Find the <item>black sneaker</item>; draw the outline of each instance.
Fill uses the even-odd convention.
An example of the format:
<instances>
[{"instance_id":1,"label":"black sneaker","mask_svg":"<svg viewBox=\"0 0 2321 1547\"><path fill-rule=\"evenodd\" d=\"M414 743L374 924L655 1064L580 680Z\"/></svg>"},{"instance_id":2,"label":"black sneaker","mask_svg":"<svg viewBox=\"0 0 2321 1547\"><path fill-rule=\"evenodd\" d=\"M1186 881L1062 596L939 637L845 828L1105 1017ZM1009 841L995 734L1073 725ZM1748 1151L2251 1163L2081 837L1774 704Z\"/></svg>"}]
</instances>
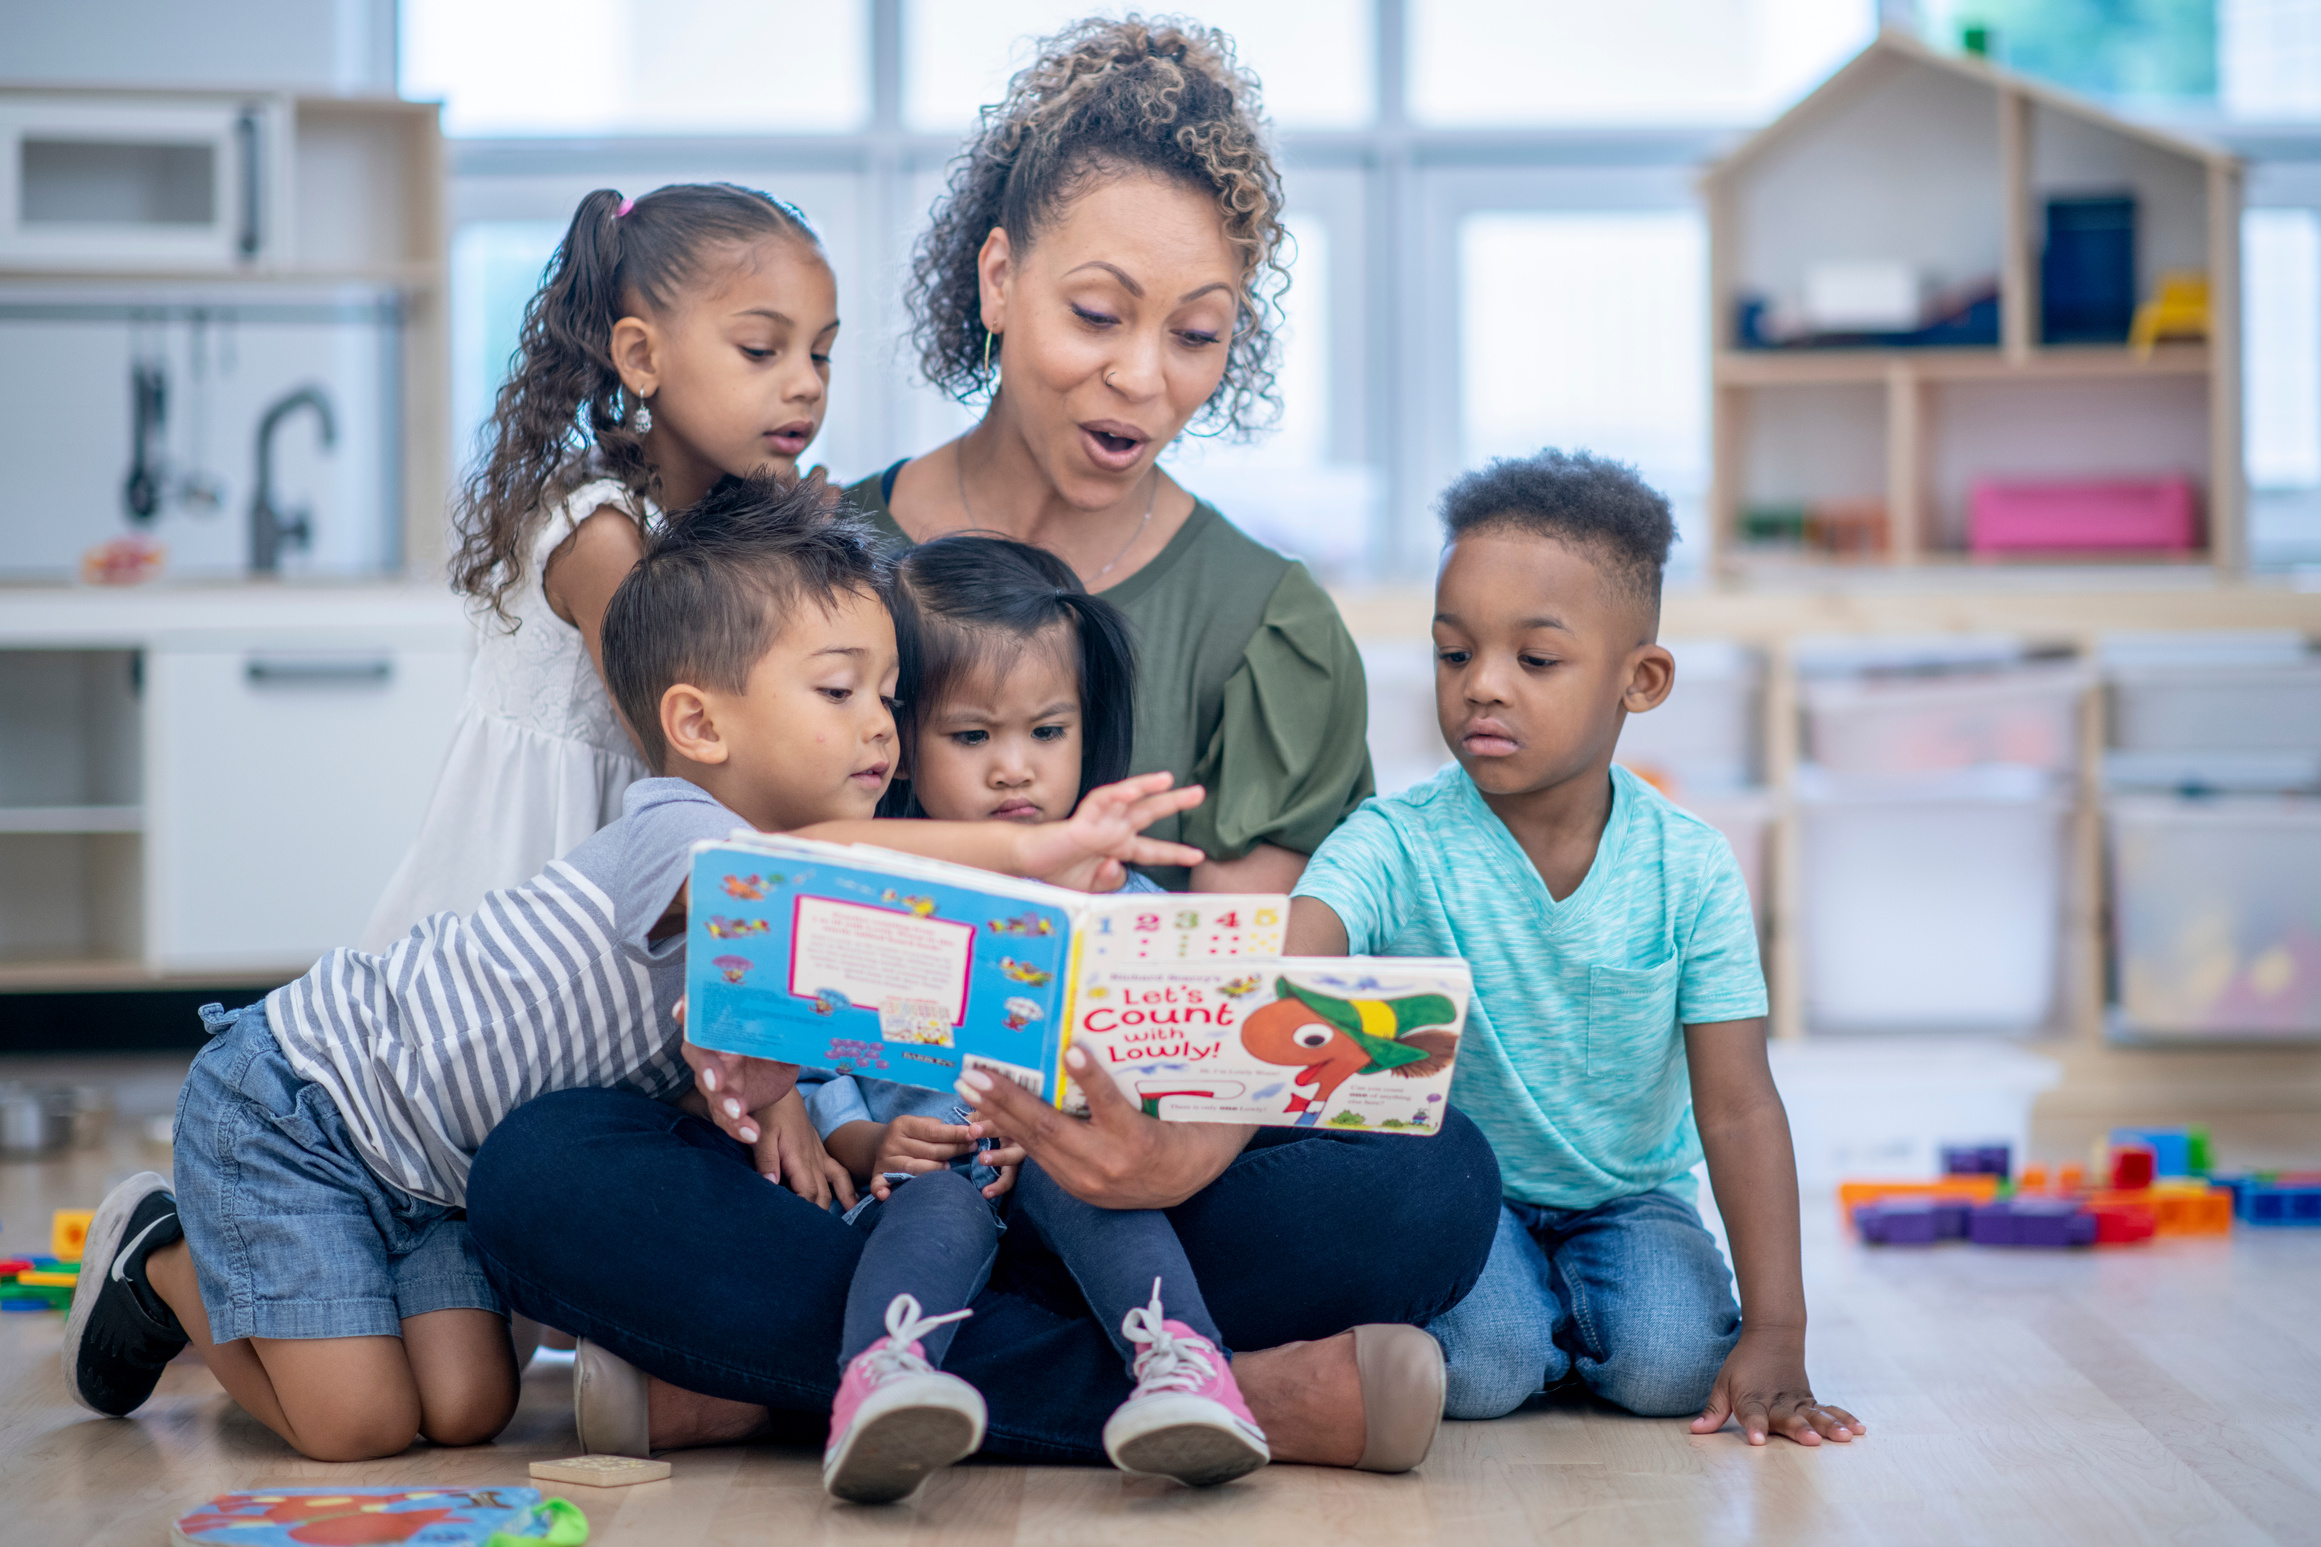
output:
<instances>
[{"instance_id":1,"label":"black sneaker","mask_svg":"<svg viewBox=\"0 0 2321 1547\"><path fill-rule=\"evenodd\" d=\"M150 1397L166 1364L190 1341L141 1277L145 1257L151 1250L183 1238L174 1199L161 1175L145 1171L123 1182L105 1197L90 1226L62 1346L62 1364L73 1400L104 1416L126 1416Z\"/></svg>"}]
</instances>

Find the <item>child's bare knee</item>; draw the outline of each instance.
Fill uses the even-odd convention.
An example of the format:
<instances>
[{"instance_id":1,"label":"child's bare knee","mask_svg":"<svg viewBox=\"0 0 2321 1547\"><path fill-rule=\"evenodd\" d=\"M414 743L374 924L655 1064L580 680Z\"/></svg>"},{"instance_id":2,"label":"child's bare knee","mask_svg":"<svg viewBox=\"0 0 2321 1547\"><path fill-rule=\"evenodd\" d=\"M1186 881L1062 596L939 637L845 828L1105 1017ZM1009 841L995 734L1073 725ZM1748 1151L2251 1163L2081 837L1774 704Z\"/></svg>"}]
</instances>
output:
<instances>
[{"instance_id":1,"label":"child's bare knee","mask_svg":"<svg viewBox=\"0 0 2321 1547\"><path fill-rule=\"evenodd\" d=\"M292 1417L292 1444L301 1454L318 1461L346 1462L382 1459L407 1451L420 1433L419 1415L410 1405L390 1400L371 1410L352 1404L323 1413Z\"/></svg>"},{"instance_id":2,"label":"child's bare knee","mask_svg":"<svg viewBox=\"0 0 2321 1547\"><path fill-rule=\"evenodd\" d=\"M495 1438L513 1417L518 1394L512 1385L480 1379L467 1388L449 1393L426 1393L420 1430L430 1441L443 1446L466 1446L486 1443Z\"/></svg>"}]
</instances>

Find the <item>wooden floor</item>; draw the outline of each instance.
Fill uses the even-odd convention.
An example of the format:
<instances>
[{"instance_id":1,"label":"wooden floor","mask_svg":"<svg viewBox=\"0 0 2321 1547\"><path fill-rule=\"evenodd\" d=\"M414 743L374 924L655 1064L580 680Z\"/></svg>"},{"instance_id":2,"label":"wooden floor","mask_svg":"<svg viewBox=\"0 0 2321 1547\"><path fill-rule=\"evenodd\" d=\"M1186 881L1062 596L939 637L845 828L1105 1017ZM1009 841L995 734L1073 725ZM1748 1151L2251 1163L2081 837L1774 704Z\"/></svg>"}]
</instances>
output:
<instances>
[{"instance_id":1,"label":"wooden floor","mask_svg":"<svg viewBox=\"0 0 2321 1547\"><path fill-rule=\"evenodd\" d=\"M1205 1494L1092 1469L969 1464L932 1483L906 1505L877 1509L832 1506L819 1491L816 1454L768 1447L679 1453L671 1481L609 1491L565 1489L592 1517L595 1543L1071 1544L1260 1542L1264 1544L1600 1542L1965 1543L2321 1543L2321 1232L2288 1232L2102 1253L1870 1252L1839 1240L1829 1208L1809 1212L1813 1372L1819 1392L1864 1416L1872 1432L1848 1448L1746 1447L1733 1432L1694 1439L1680 1422L1642 1420L1586 1406L1562 1406L1485 1424L1449 1424L1425 1468L1401 1479L1283 1466ZM267 1483L523 1483L527 1459L572 1453L568 1363L535 1364L517 1418L496 1445L342 1467L303 1462L231 1405L203 1369L180 1362L133 1421L93 1419L67 1400L57 1363L61 1315L0 1316L0 1544L164 1543L169 1517L219 1491ZM0 1248L39 1249L51 1207L92 1205L115 1178L167 1160L128 1138L60 1161L0 1163Z\"/></svg>"}]
</instances>

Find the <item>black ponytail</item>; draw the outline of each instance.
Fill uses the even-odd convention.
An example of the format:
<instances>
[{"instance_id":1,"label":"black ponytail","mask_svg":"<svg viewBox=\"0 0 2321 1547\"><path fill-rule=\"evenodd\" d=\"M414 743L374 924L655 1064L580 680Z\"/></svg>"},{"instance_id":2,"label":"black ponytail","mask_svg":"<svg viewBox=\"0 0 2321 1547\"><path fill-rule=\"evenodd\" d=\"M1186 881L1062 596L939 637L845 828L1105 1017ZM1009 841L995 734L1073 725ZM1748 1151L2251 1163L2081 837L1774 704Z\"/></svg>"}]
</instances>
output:
<instances>
[{"instance_id":1,"label":"black ponytail","mask_svg":"<svg viewBox=\"0 0 2321 1547\"><path fill-rule=\"evenodd\" d=\"M452 519L459 543L450 568L454 588L503 612L505 593L521 579L525 544L534 514L552 498L593 477L617 478L639 503L657 493L657 475L646 459L634 411L612 362L610 337L615 323L635 305L667 311L713 247L783 237L819 244L800 211L763 193L729 184L674 184L632 201L607 188L583 198L524 315L519 346L487 427L484 456L456 499Z\"/></svg>"},{"instance_id":2,"label":"black ponytail","mask_svg":"<svg viewBox=\"0 0 2321 1547\"><path fill-rule=\"evenodd\" d=\"M1124 614L1113 604L1087 592L1069 566L1047 550L997 537L957 534L906 549L896 560L889 597L898 647L897 721L904 769L914 767L921 732L933 710L964 676L1004 661L1008 654L1059 622L1070 627L1078 642L1082 764L1078 795L1128 776L1132 754L1136 667L1132 631ZM880 816L923 817L912 781L897 778L881 801Z\"/></svg>"}]
</instances>

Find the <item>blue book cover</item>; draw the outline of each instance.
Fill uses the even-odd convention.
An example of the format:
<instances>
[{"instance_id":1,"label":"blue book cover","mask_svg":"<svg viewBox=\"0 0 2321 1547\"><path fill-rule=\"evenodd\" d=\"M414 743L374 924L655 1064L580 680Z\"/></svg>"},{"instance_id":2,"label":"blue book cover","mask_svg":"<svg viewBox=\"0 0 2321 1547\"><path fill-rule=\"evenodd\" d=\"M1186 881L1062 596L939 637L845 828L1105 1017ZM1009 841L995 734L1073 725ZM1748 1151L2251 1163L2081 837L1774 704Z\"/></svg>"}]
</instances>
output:
<instances>
[{"instance_id":1,"label":"blue book cover","mask_svg":"<svg viewBox=\"0 0 2321 1547\"><path fill-rule=\"evenodd\" d=\"M689 884L687 1036L702 1047L944 1090L968 1067L1003 1075L1053 1102L1061 1095L1061 1056L1074 974L1095 962L1195 961L1279 951L1288 907L1284 896L1085 894L866 846L739 834L727 842L696 845Z\"/></svg>"}]
</instances>

